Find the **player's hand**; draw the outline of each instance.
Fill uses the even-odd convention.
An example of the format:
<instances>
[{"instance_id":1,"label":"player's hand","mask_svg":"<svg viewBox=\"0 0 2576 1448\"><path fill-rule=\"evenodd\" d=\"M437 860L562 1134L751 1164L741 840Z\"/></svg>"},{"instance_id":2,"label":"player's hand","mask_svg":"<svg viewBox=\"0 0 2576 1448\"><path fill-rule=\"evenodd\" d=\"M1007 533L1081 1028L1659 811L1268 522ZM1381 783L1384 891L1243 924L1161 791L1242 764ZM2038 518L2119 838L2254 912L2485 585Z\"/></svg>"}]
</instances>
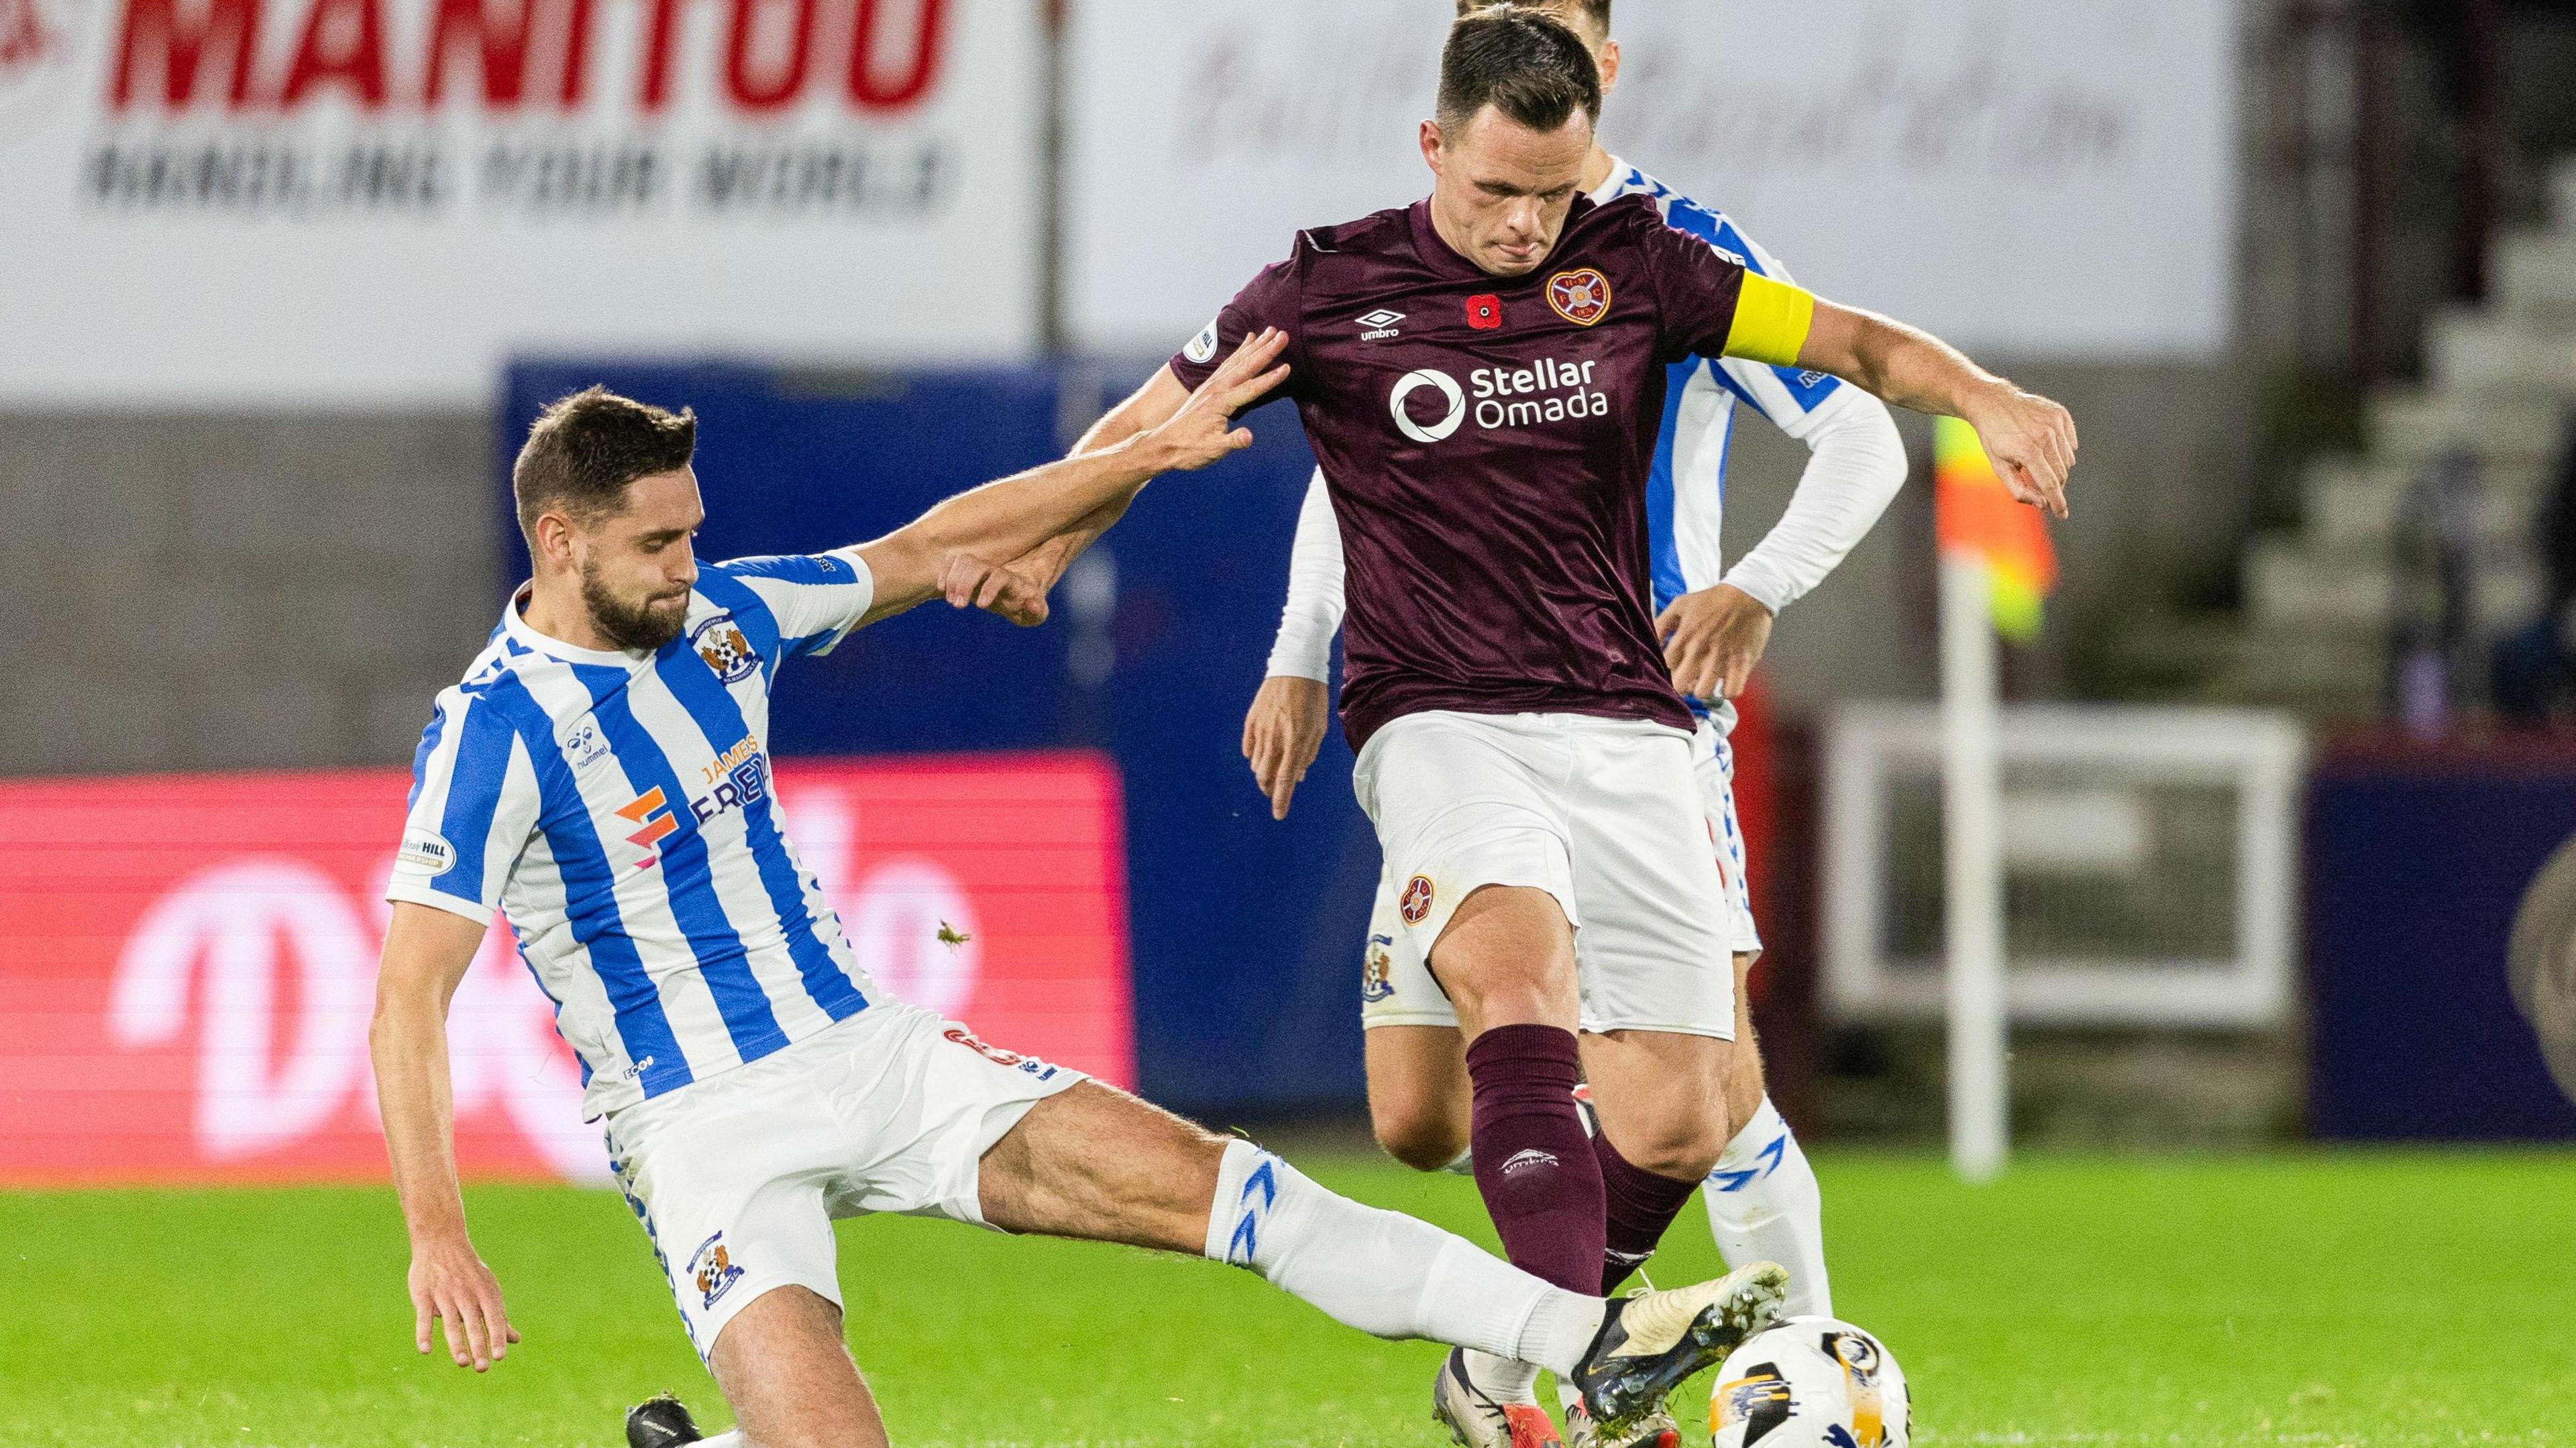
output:
<instances>
[{"instance_id":1,"label":"player's hand","mask_svg":"<svg viewBox=\"0 0 2576 1448\"><path fill-rule=\"evenodd\" d=\"M1246 717L1241 751L1250 763L1257 783L1270 800L1274 820L1285 820L1293 794L1317 755L1329 721L1326 683L1294 675L1273 675L1264 680Z\"/></svg>"},{"instance_id":2,"label":"player's hand","mask_svg":"<svg viewBox=\"0 0 2576 1448\"><path fill-rule=\"evenodd\" d=\"M952 553L943 567L937 585L952 608L980 608L1025 628L1043 624L1050 614L1045 586L1008 566L990 563L967 552Z\"/></svg>"},{"instance_id":3,"label":"player's hand","mask_svg":"<svg viewBox=\"0 0 2576 1448\"><path fill-rule=\"evenodd\" d=\"M1656 626L1675 688L1684 695L1712 702L1735 699L1742 693L1766 649L1774 621L1772 611L1737 588L1723 583L1678 597L1657 617Z\"/></svg>"},{"instance_id":4,"label":"player's hand","mask_svg":"<svg viewBox=\"0 0 2576 1448\"><path fill-rule=\"evenodd\" d=\"M2003 382L1992 388L1964 419L1974 427L1999 477L2013 497L2062 519L2069 515L2064 489L2080 443L2072 415L2060 404Z\"/></svg>"},{"instance_id":5,"label":"player's hand","mask_svg":"<svg viewBox=\"0 0 2576 1448\"><path fill-rule=\"evenodd\" d=\"M1288 344L1287 333L1272 327L1246 339L1208 378L1171 417L1146 435L1159 472L1200 468L1251 444L1251 431L1231 426L1233 414L1274 390L1289 375L1287 366L1270 366Z\"/></svg>"},{"instance_id":6,"label":"player's hand","mask_svg":"<svg viewBox=\"0 0 2576 1448\"><path fill-rule=\"evenodd\" d=\"M508 1324L497 1279L468 1242L460 1237L451 1242L415 1246L407 1283L416 1315L416 1348L425 1355L432 1350L432 1319L437 1319L443 1326L449 1353L457 1365L483 1372L506 1355L507 1345L520 1341L520 1334Z\"/></svg>"}]
</instances>

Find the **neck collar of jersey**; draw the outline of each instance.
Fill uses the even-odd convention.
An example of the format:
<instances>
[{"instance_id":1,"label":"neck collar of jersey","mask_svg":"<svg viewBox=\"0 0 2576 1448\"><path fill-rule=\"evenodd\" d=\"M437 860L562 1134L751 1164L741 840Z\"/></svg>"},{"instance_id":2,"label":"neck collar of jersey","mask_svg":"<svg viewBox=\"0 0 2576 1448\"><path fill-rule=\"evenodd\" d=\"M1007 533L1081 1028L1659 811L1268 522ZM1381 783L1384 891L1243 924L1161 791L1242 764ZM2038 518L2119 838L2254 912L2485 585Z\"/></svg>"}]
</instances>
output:
<instances>
[{"instance_id":1,"label":"neck collar of jersey","mask_svg":"<svg viewBox=\"0 0 2576 1448\"><path fill-rule=\"evenodd\" d=\"M1620 196L1632 169L1620 156L1613 154L1609 157L1610 169L1602 184L1587 194L1589 199L1594 205L1606 204Z\"/></svg>"},{"instance_id":2,"label":"neck collar of jersey","mask_svg":"<svg viewBox=\"0 0 2576 1448\"><path fill-rule=\"evenodd\" d=\"M1407 209L1417 253L1434 271L1469 280L1480 280L1498 291L1529 285L1541 280L1565 239L1561 229L1558 244L1540 264L1519 277L1502 277L1486 271L1452 248L1438 233L1431 215L1431 201L1427 196ZM1569 230L1578 218L1595 204L1592 195L1577 196L1563 224ZM1614 177L1625 176L1614 158Z\"/></svg>"},{"instance_id":3,"label":"neck collar of jersey","mask_svg":"<svg viewBox=\"0 0 2576 1448\"><path fill-rule=\"evenodd\" d=\"M533 582L522 585L505 606L503 628L508 637L528 649L571 663L612 666L632 669L649 661L653 655L649 652L632 650L606 651L583 648L552 637L537 630L525 620L522 609L532 594Z\"/></svg>"}]
</instances>

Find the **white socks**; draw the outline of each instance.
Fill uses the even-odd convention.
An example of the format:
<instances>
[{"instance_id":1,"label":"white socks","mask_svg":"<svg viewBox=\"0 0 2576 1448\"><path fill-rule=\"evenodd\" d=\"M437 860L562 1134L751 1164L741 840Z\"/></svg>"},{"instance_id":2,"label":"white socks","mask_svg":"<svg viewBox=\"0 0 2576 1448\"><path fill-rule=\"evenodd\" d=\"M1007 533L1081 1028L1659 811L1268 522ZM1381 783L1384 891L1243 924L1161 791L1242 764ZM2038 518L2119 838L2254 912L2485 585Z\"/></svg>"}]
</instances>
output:
<instances>
[{"instance_id":1,"label":"white socks","mask_svg":"<svg viewBox=\"0 0 2576 1448\"><path fill-rule=\"evenodd\" d=\"M1347 1325L1380 1337L1429 1339L1570 1373L1599 1330L1605 1305L1600 1300L1557 1289L1460 1238L1411 1217L1362 1205L1325 1190L1277 1157L1239 1139L1226 1145L1204 1248L1208 1258L1247 1268Z\"/></svg>"},{"instance_id":2,"label":"white socks","mask_svg":"<svg viewBox=\"0 0 2576 1448\"><path fill-rule=\"evenodd\" d=\"M1812 1167L1767 1096L1751 1119L1731 1141L1702 1188L1715 1239L1730 1267L1762 1260L1776 1261L1788 1269L1790 1280L1783 1316L1833 1315L1823 1251L1820 1189Z\"/></svg>"}]
</instances>

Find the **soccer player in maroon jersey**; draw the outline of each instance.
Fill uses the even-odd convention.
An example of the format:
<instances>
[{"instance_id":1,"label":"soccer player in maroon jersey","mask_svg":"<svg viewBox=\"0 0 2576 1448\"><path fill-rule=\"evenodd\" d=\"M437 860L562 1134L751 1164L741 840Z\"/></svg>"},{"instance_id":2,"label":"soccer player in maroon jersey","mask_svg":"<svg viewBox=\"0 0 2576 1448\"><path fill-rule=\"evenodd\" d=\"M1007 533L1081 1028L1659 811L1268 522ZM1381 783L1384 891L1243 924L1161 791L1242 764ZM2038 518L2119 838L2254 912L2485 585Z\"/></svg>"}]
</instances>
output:
<instances>
[{"instance_id":1,"label":"soccer player in maroon jersey","mask_svg":"<svg viewBox=\"0 0 2576 1448\"><path fill-rule=\"evenodd\" d=\"M1151 381L1097 424L1083 446L1110 445L1171 413L1228 350L1268 326L1290 334L1291 396L1329 484L1346 556L1344 728L1358 754L1354 786L1378 830L1406 930L1459 1011L1472 1090L1471 1147L1479 1186L1512 1261L1555 1283L1601 1287L1612 1247L1631 1258L1650 1249L1724 1148L1734 1013L1718 878L1689 772L1692 717L1673 687L1651 611L1644 491L1665 403L1666 364L1690 355L1733 356L1830 373L1890 402L1971 422L2015 495L2060 516L2077 437L2065 409L1990 375L1930 335L1753 274L1668 226L1646 197L1595 204L1579 191L1600 105L1599 75L1579 36L1543 13L1500 7L1458 21L1444 49L1437 114L1419 133L1435 186L1426 201L1298 235L1290 258L1263 271ZM1118 513L1114 503L1025 563L1044 581ZM1456 1354L1444 1368L1443 1402L1477 1395ZM1588 1140L1571 1094L1588 1079L1601 1129Z\"/></svg>"}]
</instances>

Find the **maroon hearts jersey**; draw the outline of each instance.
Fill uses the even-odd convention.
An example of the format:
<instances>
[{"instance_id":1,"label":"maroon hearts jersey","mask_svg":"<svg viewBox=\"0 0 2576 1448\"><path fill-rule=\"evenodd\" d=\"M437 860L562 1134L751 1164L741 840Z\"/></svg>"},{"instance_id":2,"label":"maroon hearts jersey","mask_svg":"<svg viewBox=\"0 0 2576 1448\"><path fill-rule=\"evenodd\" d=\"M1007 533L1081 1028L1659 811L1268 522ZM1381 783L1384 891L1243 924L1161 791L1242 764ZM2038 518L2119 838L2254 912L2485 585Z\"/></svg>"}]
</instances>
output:
<instances>
[{"instance_id":1,"label":"maroon hearts jersey","mask_svg":"<svg viewBox=\"0 0 2576 1448\"><path fill-rule=\"evenodd\" d=\"M1673 688L1653 626L1646 490L1665 413L1667 365L1691 354L1720 356L1733 321L1744 272L1697 239L1668 227L1648 197L1597 204L1578 196L1550 259L1522 278L1493 277L1455 252L1434 232L1427 201L1299 235L1291 258L1263 270L1169 365L1193 389L1249 334L1270 325L1289 334L1287 383L1329 487L1346 557L1344 726L1355 750L1389 720L1417 711L1569 712L1693 727L1693 717Z\"/></svg>"}]
</instances>

